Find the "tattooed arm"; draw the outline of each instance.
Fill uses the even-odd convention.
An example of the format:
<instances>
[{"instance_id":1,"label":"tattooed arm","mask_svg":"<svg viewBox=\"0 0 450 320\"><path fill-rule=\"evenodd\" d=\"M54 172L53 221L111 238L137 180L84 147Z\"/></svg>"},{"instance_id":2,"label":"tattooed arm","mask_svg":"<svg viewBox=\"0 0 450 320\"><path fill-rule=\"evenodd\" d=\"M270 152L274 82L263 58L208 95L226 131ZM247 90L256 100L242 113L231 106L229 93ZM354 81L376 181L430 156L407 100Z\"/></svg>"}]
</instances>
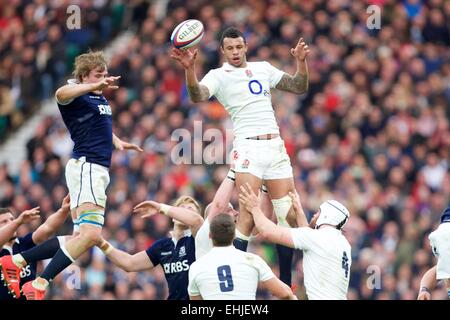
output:
<instances>
[{"instance_id":1,"label":"tattooed arm","mask_svg":"<svg viewBox=\"0 0 450 320\"><path fill-rule=\"evenodd\" d=\"M191 99L194 103L205 101L209 99L209 91L207 87L198 83L198 81L192 85L191 86L189 80L187 80L187 88L189 95ZM186 72L186 78L188 78L188 72Z\"/></svg>"},{"instance_id":2,"label":"tattooed arm","mask_svg":"<svg viewBox=\"0 0 450 320\"><path fill-rule=\"evenodd\" d=\"M185 70L186 79L187 87L188 92L191 99L194 103L205 101L209 99L209 91L207 87L203 85L199 84L195 71L195 62L198 52L198 48L194 51L189 50L182 50L174 48L172 50L171 57L182 65Z\"/></svg>"},{"instance_id":3,"label":"tattooed arm","mask_svg":"<svg viewBox=\"0 0 450 320\"><path fill-rule=\"evenodd\" d=\"M294 75L290 75L285 73L279 82L276 86L277 89L294 93L299 94L305 93L308 89L308 70L306 61L306 57L309 52L308 46L305 43L301 37L296 47L291 49L291 54L296 58L297 64L297 71Z\"/></svg>"}]
</instances>

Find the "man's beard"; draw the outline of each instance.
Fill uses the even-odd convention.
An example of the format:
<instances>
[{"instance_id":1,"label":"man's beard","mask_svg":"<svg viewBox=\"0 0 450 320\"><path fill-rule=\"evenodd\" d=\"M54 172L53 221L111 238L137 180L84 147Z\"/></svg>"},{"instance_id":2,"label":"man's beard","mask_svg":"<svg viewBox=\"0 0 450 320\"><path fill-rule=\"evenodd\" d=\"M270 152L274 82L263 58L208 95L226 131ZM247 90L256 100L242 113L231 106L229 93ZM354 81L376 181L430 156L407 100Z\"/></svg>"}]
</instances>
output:
<instances>
[{"instance_id":1,"label":"man's beard","mask_svg":"<svg viewBox=\"0 0 450 320\"><path fill-rule=\"evenodd\" d=\"M17 236L12 236L14 237L10 238L8 242L14 242L17 238Z\"/></svg>"}]
</instances>

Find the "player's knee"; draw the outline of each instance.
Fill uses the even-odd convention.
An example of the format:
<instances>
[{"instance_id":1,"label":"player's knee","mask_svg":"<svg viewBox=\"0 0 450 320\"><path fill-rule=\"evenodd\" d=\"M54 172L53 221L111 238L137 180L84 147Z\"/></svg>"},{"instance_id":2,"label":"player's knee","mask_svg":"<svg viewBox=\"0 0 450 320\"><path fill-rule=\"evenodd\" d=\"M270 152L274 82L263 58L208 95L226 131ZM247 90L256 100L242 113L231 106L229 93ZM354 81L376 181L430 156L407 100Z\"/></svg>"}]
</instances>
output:
<instances>
[{"instance_id":1,"label":"player's knee","mask_svg":"<svg viewBox=\"0 0 450 320\"><path fill-rule=\"evenodd\" d=\"M292 206L292 199L287 195L279 199L273 199L272 202L275 214L276 214L278 225L288 227L292 227L296 225L296 221L294 212L291 210Z\"/></svg>"},{"instance_id":2,"label":"player's knee","mask_svg":"<svg viewBox=\"0 0 450 320\"><path fill-rule=\"evenodd\" d=\"M92 247L95 246L101 242L101 229L99 228L94 228L96 229L90 228L89 229L81 231L81 236L85 241L88 247Z\"/></svg>"},{"instance_id":3,"label":"player's knee","mask_svg":"<svg viewBox=\"0 0 450 320\"><path fill-rule=\"evenodd\" d=\"M80 233L81 237L85 240L88 246L94 246L101 242L101 230L104 223L104 214L103 210L95 209L88 210L82 211L79 217Z\"/></svg>"}]
</instances>

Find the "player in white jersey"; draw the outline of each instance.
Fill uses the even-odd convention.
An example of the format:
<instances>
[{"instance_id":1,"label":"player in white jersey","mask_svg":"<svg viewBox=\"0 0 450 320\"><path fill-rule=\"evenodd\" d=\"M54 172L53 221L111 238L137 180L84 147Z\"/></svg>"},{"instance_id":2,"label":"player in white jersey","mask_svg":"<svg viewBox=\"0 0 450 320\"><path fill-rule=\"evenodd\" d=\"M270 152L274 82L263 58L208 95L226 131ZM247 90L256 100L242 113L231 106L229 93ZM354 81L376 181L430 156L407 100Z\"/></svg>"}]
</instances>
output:
<instances>
[{"instance_id":1,"label":"player in white jersey","mask_svg":"<svg viewBox=\"0 0 450 320\"><path fill-rule=\"evenodd\" d=\"M205 208L203 218L204 216L204 221L199 229L195 238L195 255L197 259L204 255L212 249L213 245L211 238L209 237L210 223L214 217L221 213L227 214L233 217L234 221L236 222L239 215L239 212L235 210L230 201L235 184L235 178L234 165L232 164L226 178L222 182L217 191L212 202ZM266 190L262 188L263 191L260 198L260 207L266 216L272 217L273 213L273 208Z\"/></svg>"},{"instance_id":2,"label":"player in white jersey","mask_svg":"<svg viewBox=\"0 0 450 320\"><path fill-rule=\"evenodd\" d=\"M257 288L259 283L276 297L283 299L297 299L290 288L276 277L265 261L257 255L236 249L232 244L235 234L235 224L231 215L225 214L220 214L212 219L210 227L210 236L213 242L214 247L205 255L194 262L189 271L189 279L188 292L191 300L255 300Z\"/></svg>"},{"instance_id":3,"label":"player in white jersey","mask_svg":"<svg viewBox=\"0 0 450 320\"><path fill-rule=\"evenodd\" d=\"M252 213L256 226L263 238L275 243L302 250L303 255L304 283L309 300L346 300L349 283L351 262L351 247L348 241L342 234L341 229L349 219L349 212L339 201L331 200L323 202L315 216L315 230L309 227L297 194L289 193L293 201L294 210L297 214L297 222L300 227L287 229L286 227L278 226L265 217L258 205L258 198L248 185L241 187L239 198L241 203Z\"/></svg>"},{"instance_id":4,"label":"player in white jersey","mask_svg":"<svg viewBox=\"0 0 450 320\"><path fill-rule=\"evenodd\" d=\"M199 82L196 76L195 63L198 51L173 49L171 57L179 62L185 70L188 91L192 102L206 101L214 95L231 116L235 136L234 143L234 156L237 188L248 182L255 192L261 187L263 179L268 189L279 224L285 226L295 226L295 215L291 210L291 200L287 193L294 191L294 185L292 167L277 125L271 100L271 89L277 89L298 94L306 93L308 86L308 74L306 60L309 50L302 38L291 52L297 63L297 72L292 76L276 68L266 61L258 62L246 62L247 44L244 35L238 29L231 27L223 32L221 40L221 48L226 61L221 68L210 70L203 79ZM240 207L240 216L237 225L237 235L234 245L239 249L246 251L249 237L254 226L253 218L244 208ZM290 284L291 274L292 250L283 251L280 257L280 267L283 281Z\"/></svg>"},{"instance_id":5,"label":"player in white jersey","mask_svg":"<svg viewBox=\"0 0 450 320\"><path fill-rule=\"evenodd\" d=\"M426 272L421 281L420 290L418 298L420 300L431 300L431 294L430 290L434 288L439 280L443 280L446 287L449 299L450 299L450 205L444 211L441 217L441 222L438 228L429 235L430 244L432 248L433 253L438 259L437 265Z\"/></svg>"}]
</instances>

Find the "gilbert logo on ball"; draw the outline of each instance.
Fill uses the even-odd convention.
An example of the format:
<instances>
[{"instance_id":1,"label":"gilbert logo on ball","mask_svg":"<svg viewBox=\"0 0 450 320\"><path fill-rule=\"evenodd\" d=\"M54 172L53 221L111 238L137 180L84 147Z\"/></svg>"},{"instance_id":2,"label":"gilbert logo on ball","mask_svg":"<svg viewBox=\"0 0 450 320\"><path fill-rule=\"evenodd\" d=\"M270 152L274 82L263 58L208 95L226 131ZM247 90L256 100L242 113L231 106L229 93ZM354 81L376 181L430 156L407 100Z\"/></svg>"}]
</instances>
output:
<instances>
[{"instance_id":1,"label":"gilbert logo on ball","mask_svg":"<svg viewBox=\"0 0 450 320\"><path fill-rule=\"evenodd\" d=\"M184 21L177 26L172 33L171 37L171 41L174 46L179 49L186 49L191 47L199 43L202 38L204 34L204 28L202 22L198 20L193 19L189 19Z\"/></svg>"}]
</instances>

